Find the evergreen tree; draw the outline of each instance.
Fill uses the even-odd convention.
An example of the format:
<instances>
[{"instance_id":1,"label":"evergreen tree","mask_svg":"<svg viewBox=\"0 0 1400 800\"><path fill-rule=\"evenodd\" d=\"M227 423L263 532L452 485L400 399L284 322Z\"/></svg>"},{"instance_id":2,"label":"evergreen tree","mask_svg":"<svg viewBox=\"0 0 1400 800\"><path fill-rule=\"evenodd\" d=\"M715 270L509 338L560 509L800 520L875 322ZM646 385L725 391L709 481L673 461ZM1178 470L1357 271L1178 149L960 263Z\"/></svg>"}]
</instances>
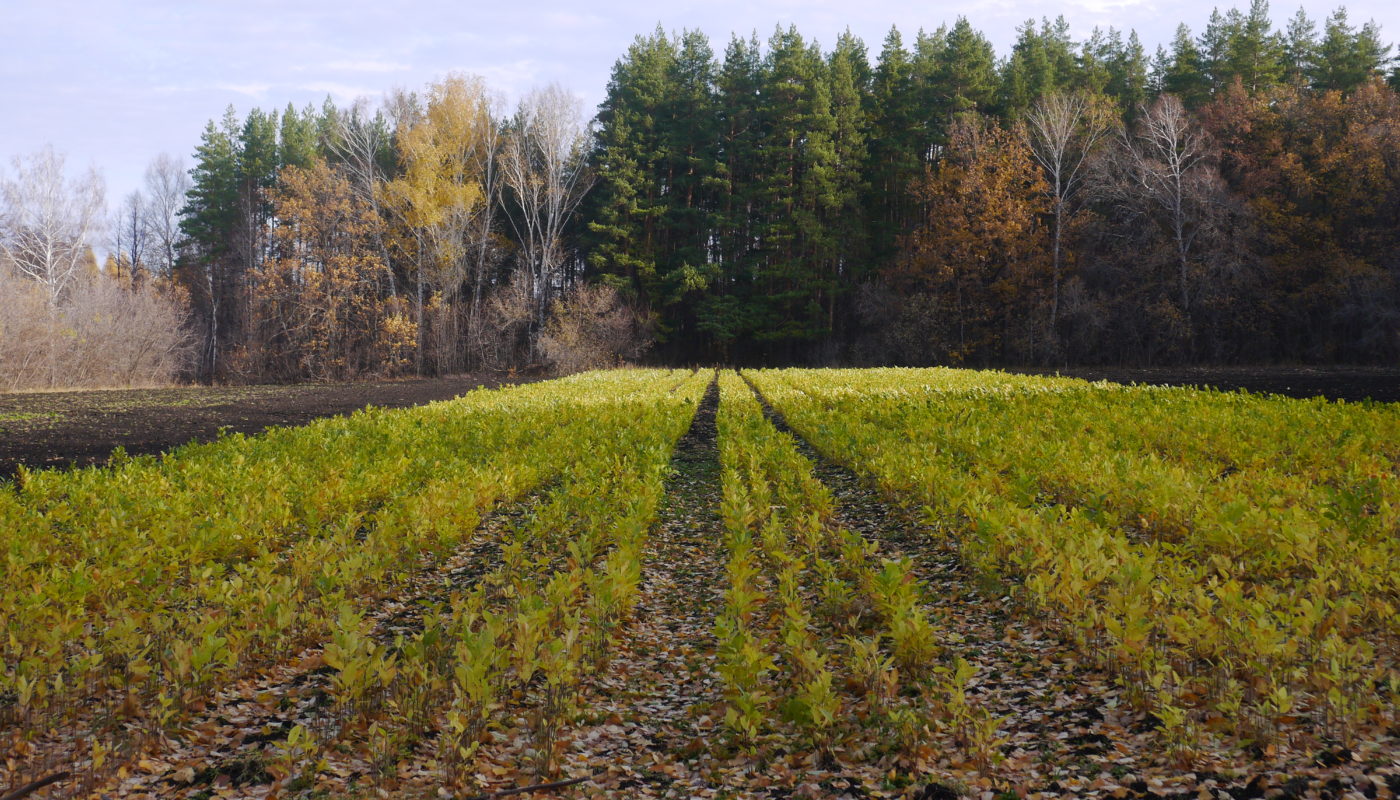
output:
<instances>
[{"instance_id":1,"label":"evergreen tree","mask_svg":"<svg viewBox=\"0 0 1400 800\"><path fill-rule=\"evenodd\" d=\"M871 224L871 247L874 260L883 263L894 255L897 237L902 234L910 218L912 204L908 188L922 169L921 139L912 63L898 30L892 27L885 39L873 77L867 115L870 123L868 199L865 204Z\"/></svg>"},{"instance_id":2,"label":"evergreen tree","mask_svg":"<svg viewBox=\"0 0 1400 800\"><path fill-rule=\"evenodd\" d=\"M191 171L191 185L179 226L192 246L192 258L182 261L178 267L178 280L189 290L200 330L199 373L206 379L218 376L225 368L225 353L237 330L241 296L235 264L235 234L240 218L240 172L239 123L231 105L217 127L212 120L206 126L194 156L195 164Z\"/></svg>"},{"instance_id":3,"label":"evergreen tree","mask_svg":"<svg viewBox=\"0 0 1400 800\"><path fill-rule=\"evenodd\" d=\"M1200 69L1207 85L1209 94L1213 95L1228 85L1229 65L1232 42L1238 37L1243 25L1243 15L1236 9L1232 8L1222 15L1218 8L1213 10L1206 27L1197 43Z\"/></svg>"},{"instance_id":4,"label":"evergreen tree","mask_svg":"<svg viewBox=\"0 0 1400 800\"><path fill-rule=\"evenodd\" d=\"M999 97L999 108L1004 115L1018 116L1040 97L1068 85L1078 71L1066 22L1061 15L1053 25L1044 18L1038 30L1033 20L1029 20L1018 29L1018 38L1001 70Z\"/></svg>"},{"instance_id":5,"label":"evergreen tree","mask_svg":"<svg viewBox=\"0 0 1400 800\"><path fill-rule=\"evenodd\" d=\"M1333 12L1327 20L1324 34L1317 50L1317 60L1310 78L1315 89L1349 91L1382 72L1390 47L1381 43L1379 29L1374 22L1368 22L1357 31L1348 22L1346 9L1342 7Z\"/></svg>"},{"instance_id":6,"label":"evergreen tree","mask_svg":"<svg viewBox=\"0 0 1400 800\"><path fill-rule=\"evenodd\" d=\"M751 305L755 273L762 251L758 243L758 218L752 211L761 207L759 176L761 172L760 156L765 122L761 106L765 75L761 46L755 34L748 39L732 36L717 79L719 143L718 184L719 195L715 223L721 279L713 291L702 299L697 308L698 330L709 336L715 354L726 359L739 339L756 328Z\"/></svg>"},{"instance_id":7,"label":"evergreen tree","mask_svg":"<svg viewBox=\"0 0 1400 800\"><path fill-rule=\"evenodd\" d=\"M947 42L934 79L938 96L942 97L941 110L946 121L962 113L989 109L993 102L997 87L994 50L988 39L973 28L966 17L960 17L947 34Z\"/></svg>"},{"instance_id":8,"label":"evergreen tree","mask_svg":"<svg viewBox=\"0 0 1400 800\"><path fill-rule=\"evenodd\" d=\"M815 340L826 332L824 307L834 289L827 271L819 266L833 262L836 242L826 223L835 204L835 126L824 62L815 43L808 45L794 27L774 31L765 65L765 137L760 151L765 155L761 180L763 207L759 231L765 253L757 279L759 292L754 296L755 317L760 323L755 339L779 345L780 351L790 356L792 345Z\"/></svg>"},{"instance_id":9,"label":"evergreen tree","mask_svg":"<svg viewBox=\"0 0 1400 800\"><path fill-rule=\"evenodd\" d=\"M665 293L660 275L661 245L665 209L664 190L658 179L666 160L662 127L670 93L672 73L676 55L673 43L659 27L651 36L637 37L624 57L615 64L607 93L598 113L597 145L592 161L597 178L586 216L590 218L587 234L591 265L597 272L616 277L643 305L663 306Z\"/></svg>"},{"instance_id":10,"label":"evergreen tree","mask_svg":"<svg viewBox=\"0 0 1400 800\"><path fill-rule=\"evenodd\" d=\"M705 35L697 31L683 33L677 44L666 81L669 88L663 107L662 151L666 159L666 240L665 245L666 303L680 303L687 295L704 290L718 278L710 252L711 236L718 187L718 136L715 89L715 64L713 52ZM687 311L685 324L688 329L692 324Z\"/></svg>"},{"instance_id":11,"label":"evergreen tree","mask_svg":"<svg viewBox=\"0 0 1400 800\"><path fill-rule=\"evenodd\" d=\"M867 190L868 137L869 123L865 110L869 104L869 77L871 73L864 44L848 31L840 37L829 57L827 71L833 121L833 140L834 160L832 182L832 197L826 208L827 224L835 243L833 258L829 266L833 288L829 295L827 309L827 328L835 328L841 320L837 310L840 288L850 286L866 277L870 269L868 234L869 224L863 203Z\"/></svg>"},{"instance_id":12,"label":"evergreen tree","mask_svg":"<svg viewBox=\"0 0 1400 800\"><path fill-rule=\"evenodd\" d=\"M1127 42L1122 42L1115 31L1111 31L1111 39L1115 43L1106 56L1108 80L1103 90L1104 94L1115 99L1120 107L1131 112L1146 102L1149 89L1148 64L1144 49L1135 31L1130 32Z\"/></svg>"},{"instance_id":13,"label":"evergreen tree","mask_svg":"<svg viewBox=\"0 0 1400 800\"><path fill-rule=\"evenodd\" d=\"M1284 50L1284 39L1273 32L1267 0L1251 0L1250 10L1234 31L1229 43L1227 60L1224 66L1226 82L1238 77L1246 90L1252 93L1269 88L1282 80L1285 71Z\"/></svg>"},{"instance_id":14,"label":"evergreen tree","mask_svg":"<svg viewBox=\"0 0 1400 800\"><path fill-rule=\"evenodd\" d=\"M1316 68L1318 44L1316 26L1301 6L1288 24L1283 43L1283 66L1285 79L1292 83L1303 83L1311 76Z\"/></svg>"},{"instance_id":15,"label":"evergreen tree","mask_svg":"<svg viewBox=\"0 0 1400 800\"><path fill-rule=\"evenodd\" d=\"M280 168L291 166L308 169L320 155L320 143L321 139L319 119L316 110L309 104L299 115L290 102L281 117L281 125L278 138L278 163Z\"/></svg>"},{"instance_id":16,"label":"evergreen tree","mask_svg":"<svg viewBox=\"0 0 1400 800\"><path fill-rule=\"evenodd\" d=\"M1095 27L1090 36L1081 46L1075 80L1071 83L1074 88L1094 94L1109 94L1109 84L1115 79L1115 63L1123 58L1122 52L1125 46L1119 31L1111 27L1105 32Z\"/></svg>"},{"instance_id":17,"label":"evergreen tree","mask_svg":"<svg viewBox=\"0 0 1400 800\"><path fill-rule=\"evenodd\" d=\"M912 124L909 146L920 171L934 162L941 147L945 143L949 119L947 107L949 98L944 94L944 88L940 82L940 75L948 56L949 32L946 26L941 26L930 33L920 30L916 37L910 61L911 101L910 117Z\"/></svg>"},{"instance_id":18,"label":"evergreen tree","mask_svg":"<svg viewBox=\"0 0 1400 800\"><path fill-rule=\"evenodd\" d=\"M219 126L210 120L206 125L194 155L195 166L190 171L192 182L181 220L181 230L194 245L201 260L206 261L229 252L238 203L238 178L237 119L233 107L229 106Z\"/></svg>"},{"instance_id":19,"label":"evergreen tree","mask_svg":"<svg viewBox=\"0 0 1400 800\"><path fill-rule=\"evenodd\" d=\"M1172 45L1170 60L1162 76L1161 88L1163 92L1177 96L1189 107L1195 107L1209 100L1210 94L1210 79L1205 72L1203 55L1191 36L1189 28L1182 23L1177 29Z\"/></svg>"}]
</instances>

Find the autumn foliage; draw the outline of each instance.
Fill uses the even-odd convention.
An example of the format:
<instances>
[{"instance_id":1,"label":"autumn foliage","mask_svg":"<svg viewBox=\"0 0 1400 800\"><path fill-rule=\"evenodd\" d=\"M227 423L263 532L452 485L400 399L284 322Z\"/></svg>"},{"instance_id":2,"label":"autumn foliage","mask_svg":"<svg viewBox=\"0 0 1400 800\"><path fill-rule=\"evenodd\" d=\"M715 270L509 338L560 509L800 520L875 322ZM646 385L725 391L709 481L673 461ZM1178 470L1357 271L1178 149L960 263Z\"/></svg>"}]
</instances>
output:
<instances>
[{"instance_id":1,"label":"autumn foliage","mask_svg":"<svg viewBox=\"0 0 1400 800\"><path fill-rule=\"evenodd\" d=\"M308 167L287 166L280 175L272 206L280 223L275 232L272 257L254 272L251 308L251 334L244 357L251 372L280 380L341 380L366 375L395 374L410 363L417 328L400 303L382 299L392 278L376 246L383 223L364 200L353 193L349 181L321 160Z\"/></svg>"}]
</instances>

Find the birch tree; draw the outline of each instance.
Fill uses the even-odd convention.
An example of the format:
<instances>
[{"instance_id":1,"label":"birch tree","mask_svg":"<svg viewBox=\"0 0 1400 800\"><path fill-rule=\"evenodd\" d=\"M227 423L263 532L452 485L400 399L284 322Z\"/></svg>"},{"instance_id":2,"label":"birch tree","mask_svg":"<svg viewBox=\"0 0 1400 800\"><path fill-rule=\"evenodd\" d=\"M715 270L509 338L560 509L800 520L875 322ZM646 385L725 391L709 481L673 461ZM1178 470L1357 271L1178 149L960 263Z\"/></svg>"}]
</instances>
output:
<instances>
[{"instance_id":1,"label":"birch tree","mask_svg":"<svg viewBox=\"0 0 1400 800\"><path fill-rule=\"evenodd\" d=\"M146 198L138 191L134 191L125 196L112 222L112 242L114 251L110 260L115 272L111 277L124 284L133 286L139 281L139 271L147 269L146 263L150 237L148 226L148 212ZM127 274L122 274L124 268Z\"/></svg>"},{"instance_id":2,"label":"birch tree","mask_svg":"<svg viewBox=\"0 0 1400 800\"><path fill-rule=\"evenodd\" d=\"M482 125L482 116L489 116L485 87L479 79L455 75L431 86L426 111L398 134L398 146L404 173L384 186L387 206L403 224L398 245L413 264L416 278L415 313L419 334L417 367L423 369L424 308L429 289L445 295L441 302L451 306L467 279L470 261L476 251L469 239L480 210L489 200L479 169L477 137L490 125Z\"/></svg>"},{"instance_id":3,"label":"birch tree","mask_svg":"<svg viewBox=\"0 0 1400 800\"><path fill-rule=\"evenodd\" d=\"M90 239L101 230L105 204L103 180L94 169L71 181L65 174L65 158L50 146L25 159L16 158L13 162L15 175L0 177L0 251L19 273L36 281L43 288L50 311L55 311L68 290L82 274L82 268L88 263Z\"/></svg>"},{"instance_id":4,"label":"birch tree","mask_svg":"<svg viewBox=\"0 0 1400 800\"><path fill-rule=\"evenodd\" d=\"M145 226L150 239L150 263L152 272L161 279L168 279L173 275L183 237L180 227L180 214L191 186L190 177L179 158L164 153L154 158L144 174L145 192Z\"/></svg>"},{"instance_id":5,"label":"birch tree","mask_svg":"<svg viewBox=\"0 0 1400 800\"><path fill-rule=\"evenodd\" d=\"M1088 166L1092 158L1109 138L1114 125L1112 111L1086 94L1057 92L1040 97L1026 115L1024 133L1034 159L1043 171L1051 202L1051 248L1052 282L1050 325L1053 332L1058 318L1064 258L1063 238L1066 226L1075 209L1074 205L1089 173Z\"/></svg>"},{"instance_id":6,"label":"birch tree","mask_svg":"<svg viewBox=\"0 0 1400 800\"><path fill-rule=\"evenodd\" d=\"M348 110L334 113L327 121L331 132L325 145L358 196L368 205L376 216L381 215L387 166L393 159L393 137L386 117L382 109L371 113L370 102L367 98L358 98ZM390 260L388 249L381 230L375 230L376 247L384 263L388 264ZM391 298L397 297L398 287L393 270L386 270L387 290Z\"/></svg>"},{"instance_id":7,"label":"birch tree","mask_svg":"<svg viewBox=\"0 0 1400 800\"><path fill-rule=\"evenodd\" d=\"M585 125L580 100L555 83L533 91L521 101L505 141L502 162L502 177L519 209L511 217L529 278L537 325L542 324L552 289L564 283L560 270L565 258L565 233L569 220L593 182L586 163L590 129Z\"/></svg>"},{"instance_id":8,"label":"birch tree","mask_svg":"<svg viewBox=\"0 0 1400 800\"><path fill-rule=\"evenodd\" d=\"M1213 222L1212 212L1223 189L1207 137L1192 121L1181 101L1171 95L1164 95L1141 115L1134 134L1123 136L1121 151L1127 163L1124 171L1126 199L1143 205L1165 230L1169 238L1176 275L1175 279L1180 309L1189 322L1192 298L1191 278L1195 244L1203 231Z\"/></svg>"}]
</instances>

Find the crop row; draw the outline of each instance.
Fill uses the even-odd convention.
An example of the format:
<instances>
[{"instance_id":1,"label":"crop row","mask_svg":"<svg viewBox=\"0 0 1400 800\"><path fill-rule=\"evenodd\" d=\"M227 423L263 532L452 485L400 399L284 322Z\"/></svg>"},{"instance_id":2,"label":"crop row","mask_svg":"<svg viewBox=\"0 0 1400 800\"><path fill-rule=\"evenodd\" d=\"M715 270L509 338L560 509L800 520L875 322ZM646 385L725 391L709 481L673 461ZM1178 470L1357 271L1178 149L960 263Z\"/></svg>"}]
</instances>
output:
<instances>
[{"instance_id":1,"label":"crop row","mask_svg":"<svg viewBox=\"0 0 1400 800\"><path fill-rule=\"evenodd\" d=\"M808 745L828 754L860 733L850 723L875 733L888 746L910 749L928 736L930 726L946 727L979 763L999 759L998 721L970 700L966 688L975 671L949 648L926 606L924 592L907 559L881 558L877 544L839 525L833 493L815 476L812 462L802 455L791 435L776 430L750 388L732 371L720 375L719 439L723 496L724 543L728 559L725 601L716 618L718 667L727 696L726 724L740 741L751 748L788 722Z\"/></svg>"},{"instance_id":2,"label":"crop row","mask_svg":"<svg viewBox=\"0 0 1400 800\"><path fill-rule=\"evenodd\" d=\"M463 541L492 507L554 484L535 530L548 530L574 548L572 579L590 581L595 560L612 551L602 572L622 609L627 580L635 584L635 546L646 529L670 446L687 424L706 379L686 373L638 372L596 373L497 391L476 391L456 400L405 411L370 410L257 437L233 437L103 469L21 474L14 487L0 492L0 553L7 579L0 589L1 723L13 752L50 730L78 724L91 731L96 766L118 730L171 728L213 688L312 644L327 642L342 707L360 712L385 698L382 690L419 667L387 658L367 636L363 612L414 572L433 566ZM511 602L534 605L518 587Z\"/></svg>"},{"instance_id":3,"label":"crop row","mask_svg":"<svg viewBox=\"0 0 1400 800\"><path fill-rule=\"evenodd\" d=\"M1399 415L1392 408L1157 388L1129 388L1072 381L943 370L872 370L835 374L816 371L755 372L750 376L797 430L827 456L873 478L888 494L922 510L931 530L954 541L966 563L1020 585L1019 597L1030 609L1051 619L1089 655L1116 672L1135 700L1161 718L1170 746L1186 756L1207 730L1230 731L1264 744L1289 720L1305 717L1319 733L1349 743L1360 725L1393 720L1400 695L1400 615L1400 548Z\"/></svg>"}]
</instances>

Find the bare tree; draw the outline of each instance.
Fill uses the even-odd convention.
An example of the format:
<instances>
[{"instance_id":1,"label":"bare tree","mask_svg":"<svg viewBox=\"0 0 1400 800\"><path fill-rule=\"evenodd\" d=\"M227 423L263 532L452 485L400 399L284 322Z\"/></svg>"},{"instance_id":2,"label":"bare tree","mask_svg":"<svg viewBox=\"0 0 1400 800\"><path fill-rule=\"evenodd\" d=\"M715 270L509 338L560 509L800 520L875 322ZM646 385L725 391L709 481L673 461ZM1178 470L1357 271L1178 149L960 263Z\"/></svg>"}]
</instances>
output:
<instances>
[{"instance_id":1,"label":"bare tree","mask_svg":"<svg viewBox=\"0 0 1400 800\"><path fill-rule=\"evenodd\" d=\"M105 201L104 182L94 169L71 181L64 175L65 158L50 146L24 160L14 159L15 177L0 177L0 251L19 273L36 281L44 288L49 308L56 310L66 291L81 274L82 267L87 263L89 240L101 227Z\"/></svg>"},{"instance_id":2,"label":"bare tree","mask_svg":"<svg viewBox=\"0 0 1400 800\"><path fill-rule=\"evenodd\" d=\"M114 281L99 277L77 283L63 315L63 324L68 334L65 338L64 367L65 383L77 386L134 386L167 384L175 380L187 366L192 355L191 338L185 324L185 311L179 298L147 283L126 288Z\"/></svg>"},{"instance_id":3,"label":"bare tree","mask_svg":"<svg viewBox=\"0 0 1400 800\"><path fill-rule=\"evenodd\" d=\"M46 294L38 282L22 277L0 258L0 388L11 390L43 386L49 383L51 372L48 366L53 354L50 315L46 300Z\"/></svg>"},{"instance_id":4,"label":"bare tree","mask_svg":"<svg viewBox=\"0 0 1400 800\"><path fill-rule=\"evenodd\" d=\"M116 272L112 277L134 286L139 280L139 272L147 269L146 262L150 237L147 203L145 197L138 191L133 191L124 198L113 219L111 227L113 250L112 263ZM125 278L120 274L124 267L127 271Z\"/></svg>"},{"instance_id":5,"label":"bare tree","mask_svg":"<svg viewBox=\"0 0 1400 800\"><path fill-rule=\"evenodd\" d=\"M382 110L372 111L370 98L360 97L348 109L337 112L331 123L331 134L326 144L330 152L334 154L355 190L365 201L373 205L377 203L376 188L384 177L380 162L381 155L390 144L392 137Z\"/></svg>"},{"instance_id":6,"label":"bare tree","mask_svg":"<svg viewBox=\"0 0 1400 800\"><path fill-rule=\"evenodd\" d=\"M476 120L477 132L472 138L474 144L472 155L486 200L479 208L474 220L473 232L476 248L473 281L473 295L468 317L470 324L475 325L479 322L488 269L493 251L492 243L496 233L496 217L502 190L503 178L501 166L503 142L499 96L485 96Z\"/></svg>"},{"instance_id":7,"label":"bare tree","mask_svg":"<svg viewBox=\"0 0 1400 800\"><path fill-rule=\"evenodd\" d=\"M49 146L26 160L14 159L15 177L0 177L0 252L18 273L37 282L43 291L48 312L47 363L49 385L56 385L59 374L60 305L91 259L89 240L101 227L105 203L105 189L101 178L93 168L79 178L70 181L65 175L65 158Z\"/></svg>"},{"instance_id":8,"label":"bare tree","mask_svg":"<svg viewBox=\"0 0 1400 800\"><path fill-rule=\"evenodd\" d=\"M553 286L563 282L558 270L564 260L564 235L569 219L592 184L592 177L586 167L586 146L589 136L580 101L557 84L534 90L521 101L505 142L502 163L504 183L512 191L520 212L511 216L530 278L537 324L542 324Z\"/></svg>"},{"instance_id":9,"label":"bare tree","mask_svg":"<svg viewBox=\"0 0 1400 800\"><path fill-rule=\"evenodd\" d=\"M1223 188L1209 140L1192 122L1181 102L1173 95L1163 95L1151 107L1144 110L1133 134L1122 136L1122 153L1128 161L1122 175L1127 179L1123 189L1130 193L1128 198L1152 207L1170 237L1181 313L1190 319L1193 248L1199 235L1214 221L1212 211L1219 203Z\"/></svg>"},{"instance_id":10,"label":"bare tree","mask_svg":"<svg viewBox=\"0 0 1400 800\"><path fill-rule=\"evenodd\" d=\"M356 99L348 110L337 113L332 121L332 129L327 146L334 155L358 196L367 203L376 216L381 215L382 189L385 178L380 158L393 145L389 124L383 110L371 111L371 101L366 97ZM388 248L381 232L375 232L377 249L384 264L390 263ZM389 297L397 297L398 290L393 270L385 269L384 274L388 282Z\"/></svg>"},{"instance_id":11,"label":"bare tree","mask_svg":"<svg viewBox=\"0 0 1400 800\"><path fill-rule=\"evenodd\" d=\"M1035 159L1044 172L1052 202L1052 294L1050 326L1054 330L1058 318L1063 270L1063 239L1066 226L1075 210L1075 203L1089 173L1089 163L1109 138L1114 126L1113 114L1105 103L1082 92L1070 93L1057 92L1041 97L1026 115L1025 137Z\"/></svg>"},{"instance_id":12,"label":"bare tree","mask_svg":"<svg viewBox=\"0 0 1400 800\"><path fill-rule=\"evenodd\" d=\"M146 229L150 238L151 272L166 280L172 276L177 260L182 238L180 227L180 214L191 186L191 180L180 159L164 153L154 159L145 172L146 212Z\"/></svg>"},{"instance_id":13,"label":"bare tree","mask_svg":"<svg viewBox=\"0 0 1400 800\"><path fill-rule=\"evenodd\" d=\"M100 387L169 384L188 367L192 351L182 300L177 294L159 289L151 281L128 288L105 276L82 274L68 286L60 306L51 314L42 285L0 264L0 389L19 390L41 387Z\"/></svg>"},{"instance_id":14,"label":"bare tree","mask_svg":"<svg viewBox=\"0 0 1400 800\"><path fill-rule=\"evenodd\" d=\"M613 367L640 356L651 343L651 329L646 318L627 305L616 289L610 286L580 284L554 303L550 318L540 335L540 348L545 359L561 375L593 369Z\"/></svg>"}]
</instances>

